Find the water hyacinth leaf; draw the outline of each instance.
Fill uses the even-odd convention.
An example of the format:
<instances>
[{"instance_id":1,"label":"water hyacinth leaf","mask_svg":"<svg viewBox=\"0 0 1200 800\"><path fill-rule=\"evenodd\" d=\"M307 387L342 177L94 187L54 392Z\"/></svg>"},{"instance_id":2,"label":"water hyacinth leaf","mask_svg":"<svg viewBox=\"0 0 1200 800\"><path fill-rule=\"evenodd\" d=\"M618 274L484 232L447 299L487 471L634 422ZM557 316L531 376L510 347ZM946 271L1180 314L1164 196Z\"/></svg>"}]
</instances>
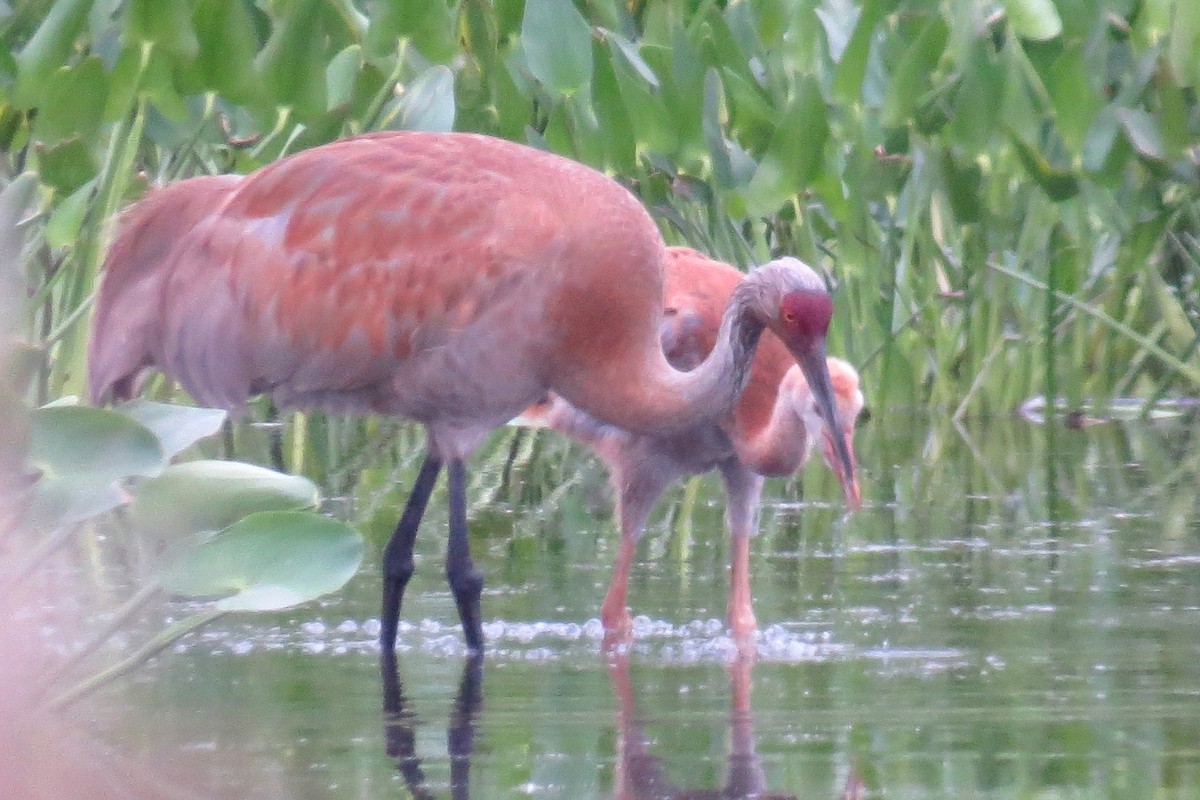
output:
<instances>
[{"instance_id":1,"label":"water hyacinth leaf","mask_svg":"<svg viewBox=\"0 0 1200 800\"><path fill-rule=\"evenodd\" d=\"M882 15L882 4L880 0L866 0L856 19L853 30L839 60L833 83L833 93L841 102L851 103L858 102L861 98L861 90L867 67L873 36L877 25Z\"/></svg>"},{"instance_id":2,"label":"water hyacinth leaf","mask_svg":"<svg viewBox=\"0 0 1200 800\"><path fill-rule=\"evenodd\" d=\"M333 57L326 69L326 94L327 110L348 106L353 100L358 73L362 63L362 51L359 45L350 45Z\"/></svg>"},{"instance_id":3,"label":"water hyacinth leaf","mask_svg":"<svg viewBox=\"0 0 1200 800\"><path fill-rule=\"evenodd\" d=\"M288 6L282 19L277 21L270 37L256 59L264 84L271 96L279 105L290 106L304 119L317 117L326 110L325 94L324 9L319 0L297 0Z\"/></svg>"},{"instance_id":4,"label":"water hyacinth leaf","mask_svg":"<svg viewBox=\"0 0 1200 800\"><path fill-rule=\"evenodd\" d=\"M126 33L134 39L153 44L155 48L178 58L190 60L197 56L199 49L198 38L192 24L192 15L189 0L131 0L128 8Z\"/></svg>"},{"instance_id":5,"label":"water hyacinth leaf","mask_svg":"<svg viewBox=\"0 0 1200 800\"><path fill-rule=\"evenodd\" d=\"M1144 157L1155 160L1163 160L1165 156L1162 135L1154 119L1145 111L1139 109L1119 108L1115 113L1130 142L1138 153Z\"/></svg>"},{"instance_id":6,"label":"water hyacinth leaf","mask_svg":"<svg viewBox=\"0 0 1200 800\"><path fill-rule=\"evenodd\" d=\"M587 22L569 0L528 0L522 22L521 40L529 70L540 83L555 95L572 95L590 82L593 66L592 59L591 30Z\"/></svg>"},{"instance_id":7,"label":"water hyacinth leaf","mask_svg":"<svg viewBox=\"0 0 1200 800\"><path fill-rule=\"evenodd\" d=\"M301 476L288 475L254 465L231 461L200 460L168 466L161 474L142 483L129 510L131 520L138 529L166 539L179 539L201 532L222 530L248 514L262 511L312 508L318 503L318 490L312 482Z\"/></svg>"},{"instance_id":8,"label":"water hyacinth leaf","mask_svg":"<svg viewBox=\"0 0 1200 800\"><path fill-rule=\"evenodd\" d=\"M27 517L31 529L44 531L63 526L73 525L127 504L130 498L127 492L115 482L96 481L86 478L44 476L36 484Z\"/></svg>"},{"instance_id":9,"label":"water hyacinth leaf","mask_svg":"<svg viewBox=\"0 0 1200 800\"><path fill-rule=\"evenodd\" d=\"M363 540L358 532L347 524L312 512L294 511L266 511L247 516L212 539L199 546L175 563L160 580L162 587L175 594L192 598L218 598L214 606L220 611L263 611L278 610L303 603L340 588L357 572L364 552Z\"/></svg>"},{"instance_id":10,"label":"water hyacinth leaf","mask_svg":"<svg viewBox=\"0 0 1200 800\"><path fill-rule=\"evenodd\" d=\"M120 404L116 410L133 418L155 434L161 443L166 458L170 459L201 439L212 435L219 430L227 415L224 410L160 403L139 398Z\"/></svg>"},{"instance_id":11,"label":"water hyacinth leaf","mask_svg":"<svg viewBox=\"0 0 1200 800\"><path fill-rule=\"evenodd\" d=\"M33 106L39 103L45 76L64 65L67 61L76 39L82 31L86 22L88 12L92 4L91 0L60 0L51 5L42 23L17 56L18 78L14 94L15 103L24 106Z\"/></svg>"},{"instance_id":12,"label":"water hyacinth leaf","mask_svg":"<svg viewBox=\"0 0 1200 800\"><path fill-rule=\"evenodd\" d=\"M243 0L198 0L193 18L198 47L196 65L203 87L217 92L234 103L250 103L259 91L253 62L261 44L255 35L255 24Z\"/></svg>"},{"instance_id":13,"label":"water hyacinth leaf","mask_svg":"<svg viewBox=\"0 0 1200 800\"><path fill-rule=\"evenodd\" d=\"M862 12L858 3L847 0L824 0L814 9L825 33L830 55L835 63L840 63L848 47Z\"/></svg>"},{"instance_id":14,"label":"water hyacinth leaf","mask_svg":"<svg viewBox=\"0 0 1200 800\"><path fill-rule=\"evenodd\" d=\"M430 62L445 63L453 59L456 51L456 15L444 0L426 0L420 3L409 0L376 0L371 9L368 28L364 40L364 50L372 60L396 54L399 40L406 39Z\"/></svg>"},{"instance_id":15,"label":"water hyacinth leaf","mask_svg":"<svg viewBox=\"0 0 1200 800\"><path fill-rule=\"evenodd\" d=\"M723 89L719 73L713 66L705 72L704 95L704 104L702 118L702 127L712 165L713 175L717 186L729 188L734 185L732 168L730 162L728 143L722 125Z\"/></svg>"},{"instance_id":16,"label":"water hyacinth leaf","mask_svg":"<svg viewBox=\"0 0 1200 800\"><path fill-rule=\"evenodd\" d=\"M33 138L46 144L55 144L72 137L77 137L90 144L98 131L106 101L108 88L106 75L100 57L92 56L71 67L62 67L46 77L38 103L38 110L33 129Z\"/></svg>"},{"instance_id":17,"label":"water hyacinth leaf","mask_svg":"<svg viewBox=\"0 0 1200 800\"><path fill-rule=\"evenodd\" d=\"M92 200L95 189L95 180L86 183L64 199L52 211L45 228L46 242L53 248L61 248L76 242L85 216ZM3 252L17 252L12 250Z\"/></svg>"},{"instance_id":18,"label":"water hyacinth leaf","mask_svg":"<svg viewBox=\"0 0 1200 800\"><path fill-rule=\"evenodd\" d=\"M1052 0L1003 0L1009 21L1014 32L1020 37L1038 41L1053 39L1061 34L1063 25L1059 13Z\"/></svg>"},{"instance_id":19,"label":"water hyacinth leaf","mask_svg":"<svg viewBox=\"0 0 1200 800\"><path fill-rule=\"evenodd\" d=\"M819 87L814 79L806 77L800 80L795 98L777 127L769 150L763 157L746 191L748 213L755 215L774 213L782 203L802 190L812 179L820 168L824 146L829 130L825 105Z\"/></svg>"},{"instance_id":20,"label":"water hyacinth leaf","mask_svg":"<svg viewBox=\"0 0 1200 800\"><path fill-rule=\"evenodd\" d=\"M614 32L602 29L601 32L608 41L613 45L612 52L619 53L632 69L654 89L660 88L660 83L655 73L648 63L643 59L636 45L628 39Z\"/></svg>"},{"instance_id":21,"label":"water hyacinth leaf","mask_svg":"<svg viewBox=\"0 0 1200 800\"><path fill-rule=\"evenodd\" d=\"M50 477L105 484L131 477L149 477L161 473L166 464L166 458L158 438L144 426L130 417L115 411L81 406L39 408L33 412L29 462Z\"/></svg>"},{"instance_id":22,"label":"water hyacinth leaf","mask_svg":"<svg viewBox=\"0 0 1200 800\"><path fill-rule=\"evenodd\" d=\"M38 159L38 172L43 181L62 195L69 195L96 176L97 167L90 150L77 136L55 145L49 146L38 144L36 148Z\"/></svg>"},{"instance_id":23,"label":"water hyacinth leaf","mask_svg":"<svg viewBox=\"0 0 1200 800\"><path fill-rule=\"evenodd\" d=\"M454 89L454 73L445 65L435 65L424 72L406 88L403 94L391 101L385 115L386 127L393 129L433 131L449 131L453 128L456 112Z\"/></svg>"},{"instance_id":24,"label":"water hyacinth leaf","mask_svg":"<svg viewBox=\"0 0 1200 800\"><path fill-rule=\"evenodd\" d=\"M942 17L934 17L925 24L917 38L910 44L893 73L892 81L887 93L883 110L885 124L890 127L897 127L907 123L909 117L928 87L930 74L937 64L945 48L948 36L948 26Z\"/></svg>"}]
</instances>

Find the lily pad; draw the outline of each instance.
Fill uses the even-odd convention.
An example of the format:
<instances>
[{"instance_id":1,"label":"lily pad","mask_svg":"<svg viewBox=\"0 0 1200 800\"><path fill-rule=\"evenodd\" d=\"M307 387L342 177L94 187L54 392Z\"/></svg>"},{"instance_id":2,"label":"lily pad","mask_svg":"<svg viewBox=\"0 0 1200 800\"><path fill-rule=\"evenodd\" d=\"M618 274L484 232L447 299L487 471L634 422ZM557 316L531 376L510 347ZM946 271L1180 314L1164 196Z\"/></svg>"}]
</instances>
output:
<instances>
[{"instance_id":1,"label":"lily pad","mask_svg":"<svg viewBox=\"0 0 1200 800\"><path fill-rule=\"evenodd\" d=\"M270 611L297 605L338 589L355 574L362 560L364 547L360 534L348 524L312 512L294 511L271 511L252 514L192 551L175 564L159 583L170 592L190 598L218 598L214 608L223 611Z\"/></svg>"},{"instance_id":2,"label":"lily pad","mask_svg":"<svg viewBox=\"0 0 1200 800\"><path fill-rule=\"evenodd\" d=\"M104 484L134 476L144 477L160 474L166 463L166 458L158 438L144 426L129 416L110 410L78 406L59 406L36 409L33 414L29 460L32 465L42 470L46 477L97 484Z\"/></svg>"},{"instance_id":3,"label":"lily pad","mask_svg":"<svg viewBox=\"0 0 1200 800\"><path fill-rule=\"evenodd\" d=\"M202 532L222 530L254 512L289 510L315 507L318 500L318 488L305 477L288 475L258 466L234 461L200 460L170 466L159 475L142 483L130 510L130 519L138 529L171 539L185 538Z\"/></svg>"},{"instance_id":4,"label":"lily pad","mask_svg":"<svg viewBox=\"0 0 1200 800\"><path fill-rule=\"evenodd\" d=\"M133 418L155 434L161 443L166 458L170 459L196 442L217 432L227 416L225 410L166 404L140 399L136 399L121 404L116 410Z\"/></svg>"}]
</instances>

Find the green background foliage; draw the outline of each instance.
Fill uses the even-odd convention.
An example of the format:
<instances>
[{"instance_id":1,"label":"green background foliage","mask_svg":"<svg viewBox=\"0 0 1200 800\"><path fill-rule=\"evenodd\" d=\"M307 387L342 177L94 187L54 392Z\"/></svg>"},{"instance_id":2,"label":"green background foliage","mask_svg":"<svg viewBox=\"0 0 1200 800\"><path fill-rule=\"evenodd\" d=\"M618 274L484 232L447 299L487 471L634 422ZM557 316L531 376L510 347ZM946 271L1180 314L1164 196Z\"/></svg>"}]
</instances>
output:
<instances>
[{"instance_id":1,"label":"green background foliage","mask_svg":"<svg viewBox=\"0 0 1200 800\"><path fill-rule=\"evenodd\" d=\"M1130 394L1151 401L1200 389L1198 330L1200 108L1199 5L1189 0L765 0L738 2L603 0L10 0L0 4L0 143L13 172L34 171L43 189L23 262L28 285L25 323L41 399L81 390L88 304L115 213L149 186L197 174L252 170L290 152L370 129L413 128L481 131L547 148L608 172L641 196L672 243L687 243L743 267L789 252L826 271L838 297L831 348L859 365L873 407L926 407L955 415L1007 413L1033 394L1061 397L1072 410Z\"/></svg>"}]
</instances>

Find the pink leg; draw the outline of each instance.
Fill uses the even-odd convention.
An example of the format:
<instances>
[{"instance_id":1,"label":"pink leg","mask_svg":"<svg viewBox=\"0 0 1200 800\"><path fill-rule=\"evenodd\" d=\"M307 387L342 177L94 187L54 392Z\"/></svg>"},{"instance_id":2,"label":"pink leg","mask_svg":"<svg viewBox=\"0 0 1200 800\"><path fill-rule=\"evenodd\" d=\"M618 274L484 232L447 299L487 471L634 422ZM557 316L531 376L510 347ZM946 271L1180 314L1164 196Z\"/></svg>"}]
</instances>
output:
<instances>
[{"instance_id":1,"label":"pink leg","mask_svg":"<svg viewBox=\"0 0 1200 800\"><path fill-rule=\"evenodd\" d=\"M757 629L757 624L752 605L749 572L749 536L734 535L731 542L731 565L730 588L728 607L728 620L733 636L740 644L747 641L752 643Z\"/></svg>"},{"instance_id":2,"label":"pink leg","mask_svg":"<svg viewBox=\"0 0 1200 800\"><path fill-rule=\"evenodd\" d=\"M734 458L719 465L727 496L726 521L730 536L731 558L730 588L727 614L731 632L743 656L753 656L755 652L755 635L757 624L752 605L749 570L750 541L756 526L755 519L763 485L763 478L755 474Z\"/></svg>"},{"instance_id":3,"label":"pink leg","mask_svg":"<svg viewBox=\"0 0 1200 800\"><path fill-rule=\"evenodd\" d=\"M632 632L632 619L627 606L629 576L632 566L636 545L636 541L631 537L622 535L620 543L620 547L614 569L613 577L601 608L601 619L605 632L606 645L618 644L628 640Z\"/></svg>"}]
</instances>

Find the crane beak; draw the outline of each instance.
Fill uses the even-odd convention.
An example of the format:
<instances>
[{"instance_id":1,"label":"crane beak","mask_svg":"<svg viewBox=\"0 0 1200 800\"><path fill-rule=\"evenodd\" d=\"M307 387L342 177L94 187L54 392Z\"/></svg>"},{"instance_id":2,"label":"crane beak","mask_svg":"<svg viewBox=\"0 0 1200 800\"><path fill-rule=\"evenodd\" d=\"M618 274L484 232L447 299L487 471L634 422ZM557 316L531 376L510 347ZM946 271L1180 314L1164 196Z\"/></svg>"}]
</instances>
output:
<instances>
[{"instance_id":1,"label":"crane beak","mask_svg":"<svg viewBox=\"0 0 1200 800\"><path fill-rule=\"evenodd\" d=\"M822 447L824 459L837 476L842 487L846 504L852 510L858 510L861 506L861 494L856 472L856 456L853 446L853 430L848 428L840 438L826 431ZM837 441L842 441L850 457L851 469L849 476L845 475L837 466Z\"/></svg>"},{"instance_id":2,"label":"crane beak","mask_svg":"<svg viewBox=\"0 0 1200 800\"><path fill-rule=\"evenodd\" d=\"M829 432L846 430L839 418L833 386L826 360L826 348L823 338L804 348L796 348L792 351L807 381L818 412ZM827 443L831 451L825 456L842 484L845 500L850 508L856 509L862 504L856 476L856 465L849 435L827 435Z\"/></svg>"}]
</instances>

